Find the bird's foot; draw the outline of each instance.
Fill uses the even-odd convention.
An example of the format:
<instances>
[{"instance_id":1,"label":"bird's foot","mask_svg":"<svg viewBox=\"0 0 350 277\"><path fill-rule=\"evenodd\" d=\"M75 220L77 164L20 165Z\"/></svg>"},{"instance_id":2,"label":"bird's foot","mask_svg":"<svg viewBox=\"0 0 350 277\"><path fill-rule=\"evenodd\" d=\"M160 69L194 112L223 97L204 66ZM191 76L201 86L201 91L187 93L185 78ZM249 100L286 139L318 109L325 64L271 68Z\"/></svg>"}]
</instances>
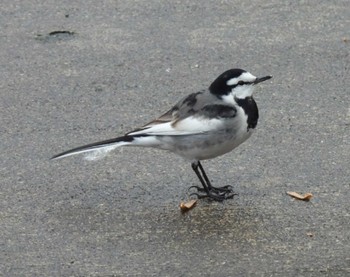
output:
<instances>
[{"instance_id":1,"label":"bird's foot","mask_svg":"<svg viewBox=\"0 0 350 277\"><path fill-rule=\"evenodd\" d=\"M237 194L233 192L233 190L232 186L228 185L227 186L219 187L215 187L211 186L208 191L201 187L197 186L191 186L188 190L195 189L198 191L190 193L190 196L196 196L198 199L207 198L214 201L223 201L227 199L231 199Z\"/></svg>"}]
</instances>

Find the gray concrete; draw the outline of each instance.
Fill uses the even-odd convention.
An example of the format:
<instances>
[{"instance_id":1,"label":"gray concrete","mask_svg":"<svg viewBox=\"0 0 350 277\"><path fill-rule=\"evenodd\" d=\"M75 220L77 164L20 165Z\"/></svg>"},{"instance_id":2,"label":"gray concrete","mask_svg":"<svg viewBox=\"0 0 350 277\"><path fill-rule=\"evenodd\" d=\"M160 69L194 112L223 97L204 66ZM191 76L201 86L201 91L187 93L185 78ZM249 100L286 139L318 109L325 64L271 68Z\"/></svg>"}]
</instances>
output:
<instances>
[{"instance_id":1,"label":"gray concrete","mask_svg":"<svg viewBox=\"0 0 350 277\"><path fill-rule=\"evenodd\" d=\"M349 88L350 48L350 8L348 0L315 1L166 1L35 1L3 0L1 4L0 69L0 124L1 128L0 161L0 267L2 276L247 276L344 276L350 273L350 92ZM66 149L125 133L164 112L177 100L186 94L208 86L219 73L233 67L242 67L259 76L272 74L274 79L261 85L256 94L261 116L256 134L236 151L203 164L216 185L233 184L239 196L224 203L199 202L195 209L184 215L179 212L178 204L186 198L186 188L198 182L189 165L179 158L165 152L130 148L120 149L104 160L90 163L78 157L52 162L50 156ZM285 194L288 190L314 193L312 202L295 201ZM50 33L56 31L70 31L66 33Z\"/></svg>"}]
</instances>

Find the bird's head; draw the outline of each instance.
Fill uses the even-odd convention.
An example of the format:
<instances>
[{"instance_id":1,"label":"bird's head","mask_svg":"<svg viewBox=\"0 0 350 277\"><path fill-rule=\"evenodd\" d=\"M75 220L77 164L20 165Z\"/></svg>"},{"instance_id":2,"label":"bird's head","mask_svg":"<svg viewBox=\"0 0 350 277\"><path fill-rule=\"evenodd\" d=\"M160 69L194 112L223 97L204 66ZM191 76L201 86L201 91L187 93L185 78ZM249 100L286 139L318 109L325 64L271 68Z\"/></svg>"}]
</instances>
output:
<instances>
[{"instance_id":1,"label":"bird's head","mask_svg":"<svg viewBox=\"0 0 350 277\"><path fill-rule=\"evenodd\" d=\"M247 97L251 97L253 93L254 86L259 83L272 78L272 76L267 76L259 78L246 71L242 69L230 69L223 73L210 85L209 89L211 93L219 97L232 96L235 98L243 99Z\"/></svg>"}]
</instances>

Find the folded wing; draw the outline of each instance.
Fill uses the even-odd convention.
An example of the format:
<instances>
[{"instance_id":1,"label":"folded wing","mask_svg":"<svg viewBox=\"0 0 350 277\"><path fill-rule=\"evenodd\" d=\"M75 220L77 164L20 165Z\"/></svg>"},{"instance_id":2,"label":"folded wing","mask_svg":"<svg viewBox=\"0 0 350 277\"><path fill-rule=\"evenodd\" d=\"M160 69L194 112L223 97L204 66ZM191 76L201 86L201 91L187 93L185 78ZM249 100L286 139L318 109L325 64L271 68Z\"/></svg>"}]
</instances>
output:
<instances>
[{"instance_id":1,"label":"folded wing","mask_svg":"<svg viewBox=\"0 0 350 277\"><path fill-rule=\"evenodd\" d=\"M226 119L234 118L237 112L236 108L233 106L218 104L223 102L206 105L206 103L213 103L213 101L207 101L206 96L202 90L201 92L193 93L177 103L173 108L158 118L150 122L142 127L127 134L128 135L138 135L142 134L153 135L166 135L170 136L189 135L202 133L219 130L225 127Z\"/></svg>"}]
</instances>

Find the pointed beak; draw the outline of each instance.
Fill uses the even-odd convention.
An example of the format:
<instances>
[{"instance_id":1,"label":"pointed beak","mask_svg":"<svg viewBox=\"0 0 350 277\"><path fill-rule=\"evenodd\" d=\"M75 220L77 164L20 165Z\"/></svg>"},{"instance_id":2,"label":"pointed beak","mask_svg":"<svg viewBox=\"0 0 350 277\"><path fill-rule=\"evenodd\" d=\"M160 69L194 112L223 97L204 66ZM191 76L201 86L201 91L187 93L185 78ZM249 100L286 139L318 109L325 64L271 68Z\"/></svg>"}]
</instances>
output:
<instances>
[{"instance_id":1,"label":"pointed beak","mask_svg":"<svg viewBox=\"0 0 350 277\"><path fill-rule=\"evenodd\" d=\"M273 77L271 76L264 76L266 77L256 78L256 80L254 81L254 85L270 79Z\"/></svg>"}]
</instances>

